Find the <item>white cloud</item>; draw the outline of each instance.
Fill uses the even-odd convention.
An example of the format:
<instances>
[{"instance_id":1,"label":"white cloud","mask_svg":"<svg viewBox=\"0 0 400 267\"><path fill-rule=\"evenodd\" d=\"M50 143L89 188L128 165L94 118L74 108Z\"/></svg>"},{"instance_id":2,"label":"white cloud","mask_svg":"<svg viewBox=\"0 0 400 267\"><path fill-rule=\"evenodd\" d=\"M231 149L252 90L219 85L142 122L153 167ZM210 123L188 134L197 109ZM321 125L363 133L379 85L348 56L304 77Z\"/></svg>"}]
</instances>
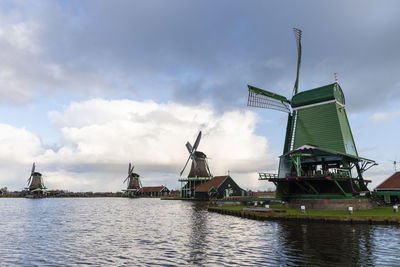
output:
<instances>
[{"instance_id":1,"label":"white cloud","mask_svg":"<svg viewBox=\"0 0 400 267\"><path fill-rule=\"evenodd\" d=\"M1 173L0 182L0 187L6 186L15 189L21 189L27 184L25 184L30 172L32 162L35 161L36 157L40 155L45 151L42 146L39 137L22 128L17 128L4 124L0 124L0 169Z\"/></svg>"},{"instance_id":2,"label":"white cloud","mask_svg":"<svg viewBox=\"0 0 400 267\"><path fill-rule=\"evenodd\" d=\"M400 109L399 111L389 112L378 112L373 114L370 118L374 123L379 123L388 122L394 120L398 118L400 118Z\"/></svg>"},{"instance_id":3,"label":"white cloud","mask_svg":"<svg viewBox=\"0 0 400 267\"><path fill-rule=\"evenodd\" d=\"M9 125L4 124L0 124L0 143L1 147L0 152L0 160L4 162L5 161L9 161L21 163L25 163L32 162L32 159L38 155L44 152L39 137L38 137L25 129L21 128L16 128Z\"/></svg>"},{"instance_id":4,"label":"white cloud","mask_svg":"<svg viewBox=\"0 0 400 267\"><path fill-rule=\"evenodd\" d=\"M184 143L188 140L193 143L199 129L204 132L200 148L214 160L219 160L219 170L229 166L233 167L240 171L251 170L255 167L261 167L267 150L267 140L263 137L257 136L253 133L256 122L256 115L249 111L233 111L220 114L214 112L210 107L204 106L192 107L173 103L159 104L152 102L141 102L125 100L118 100L108 101L100 99L96 99L84 102L73 103L61 112L51 112L50 116L53 122L63 126L62 130L66 145L59 152L52 156L60 156L64 157L69 153L87 163L118 163L133 160L139 164L174 165L178 167L183 164L187 153Z\"/></svg>"},{"instance_id":5,"label":"white cloud","mask_svg":"<svg viewBox=\"0 0 400 267\"><path fill-rule=\"evenodd\" d=\"M186 106L174 103L159 104L151 101L143 102L127 100L112 100L94 99L88 101L72 103L61 111L54 111L49 114L52 121L61 128L63 140L58 151L43 148L38 137L23 129L17 129L10 126L4 126L4 138L0 139L0 145L6 148L3 157L12 156L12 160L27 164L35 160L45 177L45 183L52 188L75 190L114 191L123 189L122 180L125 175L128 162L133 162L137 170L143 177L144 184L153 184L157 182L174 187L178 186L178 175L188 156L185 144L187 140L193 143L199 130L203 130L203 137L198 148L210 158L209 163L213 175L223 175L230 171L240 177L239 184L245 188L260 188L256 172L276 164L276 159L268 155L268 143L267 138L254 134L257 118L256 114L250 111L234 111L219 113L207 106Z\"/></svg>"}]
</instances>

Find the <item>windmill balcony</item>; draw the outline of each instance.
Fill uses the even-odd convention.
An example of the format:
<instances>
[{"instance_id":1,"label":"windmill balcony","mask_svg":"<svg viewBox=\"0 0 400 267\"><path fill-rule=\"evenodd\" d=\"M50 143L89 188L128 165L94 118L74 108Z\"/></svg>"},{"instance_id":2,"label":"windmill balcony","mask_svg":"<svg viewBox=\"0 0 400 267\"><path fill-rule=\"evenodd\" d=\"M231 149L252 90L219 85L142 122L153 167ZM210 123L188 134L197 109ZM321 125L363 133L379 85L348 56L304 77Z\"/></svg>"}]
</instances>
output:
<instances>
[{"instance_id":1,"label":"windmill balcony","mask_svg":"<svg viewBox=\"0 0 400 267\"><path fill-rule=\"evenodd\" d=\"M323 177L344 178L351 178L351 174L350 170L346 169L341 169L337 168L339 169L320 170L309 170L305 171L304 169L301 173L303 175L299 176L298 176L295 171L289 172L285 174L285 177L316 177L320 178ZM267 179L263 179L268 181L268 178L279 178L277 177L268 176Z\"/></svg>"}]
</instances>

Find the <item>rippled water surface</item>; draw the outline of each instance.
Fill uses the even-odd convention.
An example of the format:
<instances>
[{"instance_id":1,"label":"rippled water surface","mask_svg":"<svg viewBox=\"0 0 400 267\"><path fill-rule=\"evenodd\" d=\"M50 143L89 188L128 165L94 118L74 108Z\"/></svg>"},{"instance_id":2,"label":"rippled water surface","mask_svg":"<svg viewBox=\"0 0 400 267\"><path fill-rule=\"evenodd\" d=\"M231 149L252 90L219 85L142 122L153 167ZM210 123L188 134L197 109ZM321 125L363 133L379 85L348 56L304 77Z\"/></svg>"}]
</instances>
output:
<instances>
[{"instance_id":1,"label":"rippled water surface","mask_svg":"<svg viewBox=\"0 0 400 267\"><path fill-rule=\"evenodd\" d=\"M200 265L213 266L296 266L300 265L351 266L399 266L398 256L400 252L400 228L391 226L350 225L309 223L263 222L207 212L204 203L152 199L98 198L76 198L72 199L0 199L0 225L1 233L0 252L1 266L13 265L38 266L70 266L79 265L124 266L159 265L196 266Z\"/></svg>"}]
</instances>

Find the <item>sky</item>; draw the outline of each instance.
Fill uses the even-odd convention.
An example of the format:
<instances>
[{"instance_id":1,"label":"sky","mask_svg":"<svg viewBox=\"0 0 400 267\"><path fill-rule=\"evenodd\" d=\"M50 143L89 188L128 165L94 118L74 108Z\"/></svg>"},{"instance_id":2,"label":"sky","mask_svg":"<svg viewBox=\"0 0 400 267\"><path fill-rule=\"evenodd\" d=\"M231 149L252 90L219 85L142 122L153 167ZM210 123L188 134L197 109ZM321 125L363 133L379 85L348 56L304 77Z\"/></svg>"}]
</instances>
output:
<instances>
[{"instance_id":1,"label":"sky","mask_svg":"<svg viewBox=\"0 0 400 267\"><path fill-rule=\"evenodd\" d=\"M247 107L247 83L291 98L295 78L297 53L292 27L303 30L302 44L303 48L299 87L300 91L333 83L335 71L346 98L346 108L359 155L377 161L378 165L365 173L366 178L372 180L371 190L394 172L393 160L400 160L400 52L400 3L396 1L211 1L158 0L138 1L118 0L108 1L62 0L14 1L2 0L0 4L0 172L0 187L7 186L11 191L24 189L33 161L41 173L48 188L75 191L118 191L126 187L123 181L127 174L129 161L135 166L135 171L141 175L143 185L165 185L172 189L179 189L178 177L188 156L185 143L194 141L200 129L204 133L198 149L208 155L211 172L215 175L230 174L242 188L256 190L274 189L273 184L257 180L259 171L277 173L278 158L282 151L286 124L286 114L276 111Z\"/></svg>"}]
</instances>

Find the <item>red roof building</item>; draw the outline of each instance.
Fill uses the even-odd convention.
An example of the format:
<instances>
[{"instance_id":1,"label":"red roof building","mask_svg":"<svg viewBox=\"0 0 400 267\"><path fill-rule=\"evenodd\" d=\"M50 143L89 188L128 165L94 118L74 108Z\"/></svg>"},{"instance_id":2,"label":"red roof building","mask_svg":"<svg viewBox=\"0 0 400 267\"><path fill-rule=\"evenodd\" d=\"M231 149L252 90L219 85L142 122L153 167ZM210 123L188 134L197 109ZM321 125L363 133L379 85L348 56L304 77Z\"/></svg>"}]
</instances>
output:
<instances>
[{"instance_id":1,"label":"red roof building","mask_svg":"<svg viewBox=\"0 0 400 267\"><path fill-rule=\"evenodd\" d=\"M232 196L244 196L245 191L239 187L233 179L229 176L215 176L210 180L197 186L195 190L195 198L205 199L214 198L220 198Z\"/></svg>"},{"instance_id":2,"label":"red roof building","mask_svg":"<svg viewBox=\"0 0 400 267\"><path fill-rule=\"evenodd\" d=\"M378 186L377 186L375 190L374 195L383 197L384 201L389 204L390 203L400 203L400 172L395 172L395 173L383 182Z\"/></svg>"},{"instance_id":3,"label":"red roof building","mask_svg":"<svg viewBox=\"0 0 400 267\"><path fill-rule=\"evenodd\" d=\"M162 196L166 195L170 193L170 191L167 187L163 186L148 186L146 187L141 187L137 192L138 195L149 196Z\"/></svg>"},{"instance_id":4,"label":"red roof building","mask_svg":"<svg viewBox=\"0 0 400 267\"><path fill-rule=\"evenodd\" d=\"M208 181L204 183L199 185L196 189L196 192L208 192L213 188L218 188L220 185L228 176L215 176L215 177Z\"/></svg>"}]
</instances>

